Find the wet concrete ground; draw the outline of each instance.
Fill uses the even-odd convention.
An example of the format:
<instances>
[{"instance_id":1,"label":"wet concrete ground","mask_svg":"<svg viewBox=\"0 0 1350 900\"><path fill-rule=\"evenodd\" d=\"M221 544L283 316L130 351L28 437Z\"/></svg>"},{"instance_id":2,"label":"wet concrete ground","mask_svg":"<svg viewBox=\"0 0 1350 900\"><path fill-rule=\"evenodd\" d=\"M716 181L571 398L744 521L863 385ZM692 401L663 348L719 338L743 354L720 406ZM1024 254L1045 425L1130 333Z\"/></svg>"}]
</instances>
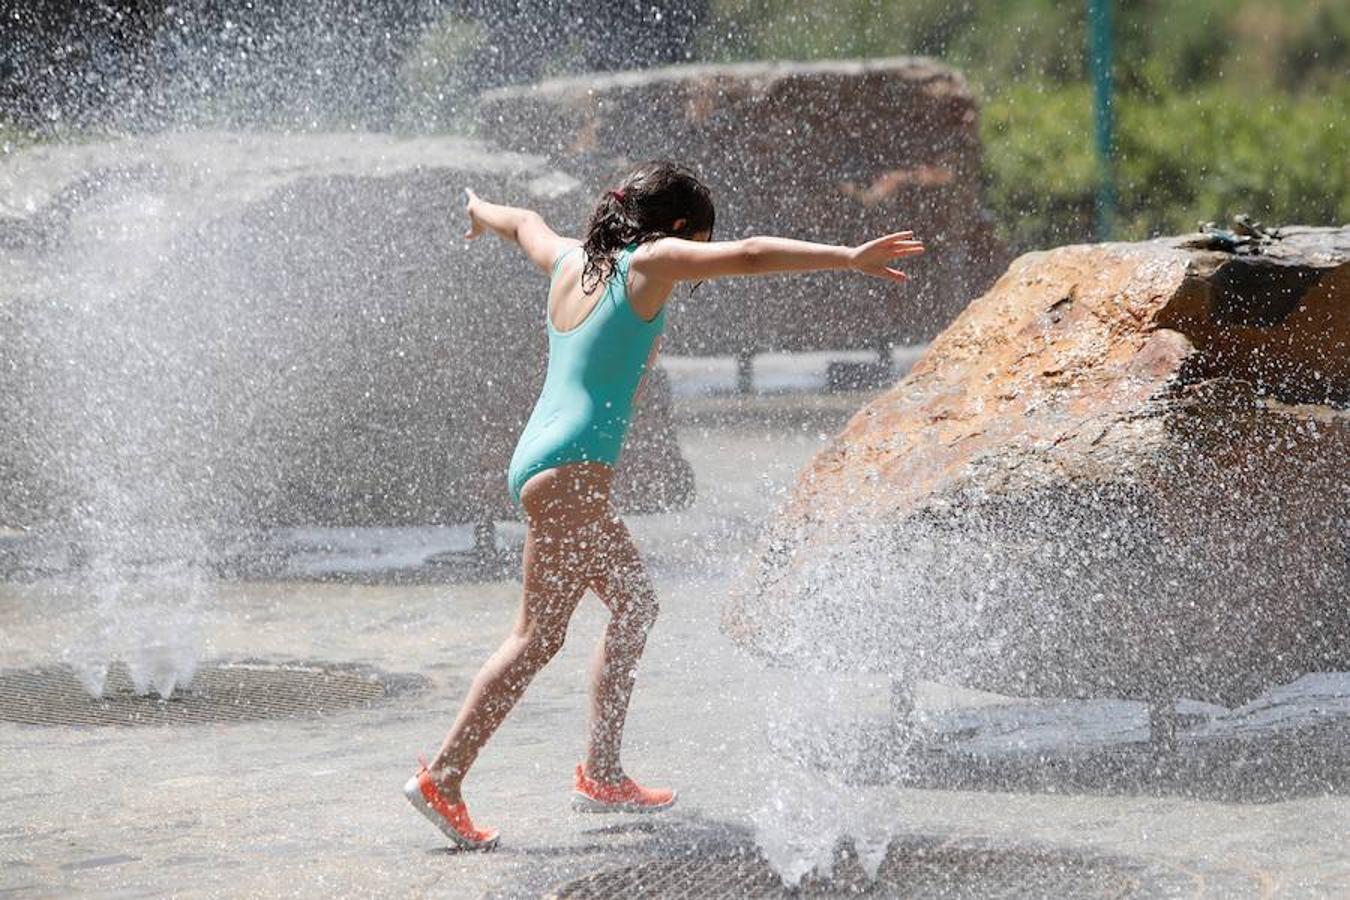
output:
<instances>
[{"instance_id":1,"label":"wet concrete ground","mask_svg":"<svg viewBox=\"0 0 1350 900\"><path fill-rule=\"evenodd\" d=\"M731 577L743 566L756 529L798 470L859 398L782 394L748 401L685 396L680 437L700 484L693 509L629 523L654 572L663 606L641 673L628 726L625 765L638 779L677 786L677 808L660 817L585 817L566 808L572 768L583 754L586 668L604 619L598 600L584 600L566 644L488 746L465 787L474 817L502 829L502 846L492 854L455 854L400 795L417 753L435 748L476 668L511 626L518 598L518 580L343 584L307 550L313 578L223 583L203 615L207 657L352 662L429 677L431 690L366 710L301 720L153 728L52 728L0 723L0 895L30 897L82 895L539 897L582 875L656 855L747 845L758 785L779 751L756 726L768 696L801 689L800 676L764 670L737 652L717 630L720 603ZM919 694L920 718L965 747L947 748L965 769L917 771L909 784L844 787L873 793L900 840L921 836L1122 856L1169 874L1168 895L1224 897L1350 897L1350 798L1346 794L1346 679L1331 674L1230 719L1247 740L1236 749L1203 750L1231 769L1235 753L1264 758L1269 790L1246 796L1209 788L1202 778L1084 779L1055 775L1089 751L1117 761L1139 759L1141 706L1018 705L1007 699L926 684ZM84 622L84 605L37 581L0 583L0 669L53 662ZM859 676L843 680L880 712L887 700L885 683ZM1225 728L1222 719L1196 715L1188 735ZM1280 759L1326 777L1295 779ZM808 410L767 425L772 408ZM519 542L519 527L503 526L502 540ZM1076 732L1089 737L1068 748L1059 737ZM342 553L330 553L330 568L344 566ZM1274 760L1250 748L1277 747ZM361 556L360 539L342 552Z\"/></svg>"}]
</instances>

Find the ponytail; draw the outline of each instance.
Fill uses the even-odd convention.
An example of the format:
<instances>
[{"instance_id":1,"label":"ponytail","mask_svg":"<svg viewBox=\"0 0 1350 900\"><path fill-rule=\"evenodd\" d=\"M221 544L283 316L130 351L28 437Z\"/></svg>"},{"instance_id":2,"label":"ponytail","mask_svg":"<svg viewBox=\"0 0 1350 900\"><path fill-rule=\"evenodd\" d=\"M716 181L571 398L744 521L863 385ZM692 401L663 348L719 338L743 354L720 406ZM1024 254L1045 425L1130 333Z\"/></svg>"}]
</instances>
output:
<instances>
[{"instance_id":1,"label":"ponytail","mask_svg":"<svg viewBox=\"0 0 1350 900\"><path fill-rule=\"evenodd\" d=\"M591 216L583 246L584 260L581 282L582 290L589 293L614 274L619 252L631 245L644 243L666 236L690 237L704 231L711 233L715 223L715 210L709 189L689 170L672 162L656 161L638 166L624 178L619 188L606 191L599 200ZM673 226L682 219L684 223L677 232Z\"/></svg>"}]
</instances>

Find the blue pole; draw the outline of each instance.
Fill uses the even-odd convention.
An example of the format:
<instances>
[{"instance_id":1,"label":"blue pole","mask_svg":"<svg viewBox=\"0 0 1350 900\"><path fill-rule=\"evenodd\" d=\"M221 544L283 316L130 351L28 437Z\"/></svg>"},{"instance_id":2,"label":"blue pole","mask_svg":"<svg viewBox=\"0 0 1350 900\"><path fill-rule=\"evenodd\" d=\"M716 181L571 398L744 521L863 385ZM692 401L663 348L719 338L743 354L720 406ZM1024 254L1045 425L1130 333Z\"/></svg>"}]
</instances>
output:
<instances>
[{"instance_id":1,"label":"blue pole","mask_svg":"<svg viewBox=\"0 0 1350 900\"><path fill-rule=\"evenodd\" d=\"M1116 209L1115 174L1114 170L1113 111L1111 0L1088 0L1089 32L1089 55L1094 91L1096 153L1098 164L1098 184L1096 196L1096 237L1100 241L1110 240Z\"/></svg>"}]
</instances>

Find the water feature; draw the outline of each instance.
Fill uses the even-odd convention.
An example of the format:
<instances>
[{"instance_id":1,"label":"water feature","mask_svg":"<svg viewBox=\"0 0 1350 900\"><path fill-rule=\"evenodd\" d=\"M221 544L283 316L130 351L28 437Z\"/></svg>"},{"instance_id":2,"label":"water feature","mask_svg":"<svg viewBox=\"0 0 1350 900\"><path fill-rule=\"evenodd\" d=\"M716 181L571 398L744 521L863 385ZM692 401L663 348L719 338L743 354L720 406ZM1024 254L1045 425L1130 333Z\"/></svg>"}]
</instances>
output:
<instances>
[{"instance_id":1,"label":"water feature","mask_svg":"<svg viewBox=\"0 0 1350 900\"><path fill-rule=\"evenodd\" d=\"M407 15L385 5L369 16L333 3L324 15L237 21L210 4L184 4L172 25L124 56L109 48L97 98L62 80L58 97L29 96L38 121L116 125L133 133L19 147L8 142L0 164L0 366L8 387L0 398L0 526L27 526L26 546L57 547L31 577L77 615L50 648L98 696L113 663L125 663L136 691L168 698L189 683L234 611L222 548L286 561L239 570L290 579L302 596L317 578L380 581L394 570L436 580L439 562L472 547L471 527L503 518L499 472L535 384L501 361L531 368L538 285L499 247L457 248L458 189L471 178L482 193L536 205L570 226L624 146L587 159L586 128L549 132L521 116L498 130L523 155L428 131L472 122L490 140L494 126L466 112L466 91L508 80L506 71L475 71L514 47L522 74L550 74L568 63L546 57L560 26L526 28L428 4ZM1344 682L1325 672L1255 698L1275 676L1238 653L1224 671L1255 678L1212 695L1161 692L1183 753L1221 769L1233 742L1287 732L1300 768L1239 769L1226 778L1153 775L1147 666L1124 672L1087 640L1127 595L1165 632L1201 580L1212 595L1237 594L1263 579L1286 597L1333 593L1343 568L1324 532L1298 521L1302 496L1272 489L1243 521L1222 517L1159 517L1131 491L1095 493L1058 519L1052 501L880 528L817 546L799 560L789 592L803 601L761 617L774 655L795 660L791 673L765 676L757 708L728 725L728 740L762 741L768 748L739 797L759 850L787 885L830 872L843 844L871 878L918 816L895 786L1186 793L1250 800L1343 790L1341 759L1323 755L1307 735L1344 717ZM895 338L933 335L961 305L952 295L906 307L903 294L885 299L908 317L905 331L858 341L855 317L813 318L764 289L785 322L770 347L825 351L808 366L800 357L758 359L751 397L735 399L737 360L675 360L674 410L662 422L654 466L680 470L671 417L714 443L752 417L786 441L834 433L861 397L824 397L821 362L874 360ZM706 140L705 175L728 182L729 236L744 230L748 213L795 211L776 228L822 234L854 216L821 217L782 199L830 204L803 173L820 169L817 138L844 154L808 76L773 127L794 131L790 151L771 160ZM770 484L763 471L797 452L764 440L754 452L705 465L712 512L658 518L652 532L688 550L662 577L717 572L723 593L766 509L739 499ZM975 215L978 152L950 164L871 151L838 164L841 196L878 216L899 198L945 197L927 207L987 238L991 223ZM914 144L921 127L976 152L975 106L955 73L917 79L931 105L892 133ZM763 320L722 303L722 320L684 348L741 353L738 329ZM690 121L725 125L706 86L719 78L768 79L768 75L700 70L687 86ZM681 58L705 3L651 4L678 21L663 61ZM944 259L970 277L963 299L982 290L969 240L951 224ZM577 55L593 66L615 35L581 26ZM388 620L414 631L432 619L387 596ZM935 681L1001 691L935 704ZM1311 536L1277 564L1250 548L1289 539ZM1049 595L1077 600L1038 621L1025 617ZM1283 620L1247 622L1252 644L1269 640ZM726 297L709 286L681 314ZM1278 529L1265 514L1295 495ZM1070 666L1048 666L1031 651L1047 648ZM605 88L655 83L626 73ZM563 140L567 151L549 162L535 156ZM687 478L664 506L688 504ZM1020 692L1080 699L1021 702ZM1204 510L1205 497L1188 496L1179 510ZM1283 484L1324 482L1293 470ZM396 124L415 133L396 136L369 130ZM1229 470L1231 495L1248 485ZM623 20L639 36L656 26ZM850 293L859 309L877 298Z\"/></svg>"},{"instance_id":2,"label":"water feature","mask_svg":"<svg viewBox=\"0 0 1350 900\"><path fill-rule=\"evenodd\" d=\"M819 678L832 671L871 671L891 680L896 703L889 720L816 730L791 727L780 745L787 759L872 783L1070 785L1077 789L1195 792L1247 798L1338 787L1344 763L1314 727L1259 736L1241 726L1262 693L1299 679L1288 692L1307 713L1319 708L1318 683L1345 683L1347 618L1347 372L1341 313L1350 269L1346 229L1288 229L1283 239L1246 255L1188 256L1208 238L1071 248L1024 256L940 338L901 383L865 407L809 465L768 530L726 613L730 634L760 656ZM916 715L904 695L922 680L999 693L1003 709L955 722ZM805 703L805 721L822 720L845 704L831 696ZM1054 697L1059 706L1018 707L1006 697ZM826 802L819 829L839 820Z\"/></svg>"},{"instance_id":3,"label":"water feature","mask_svg":"<svg viewBox=\"0 0 1350 900\"><path fill-rule=\"evenodd\" d=\"M482 327L460 299L478 290L501 298L500 319L529 317L529 308L509 295L527 273L501 278L504 254L488 249L470 262L453 260L451 194L468 177L545 203L574 189L570 181L527 158L497 154L458 139L401 140L379 135L285 135L194 133L29 148L11 154L0 177L7 212L5 262L18 275L3 286L6 370L13 373L4 396L5 519L70 547L56 570L91 598L89 628L79 634L73 659L86 660L92 688L99 684L97 656L123 656L140 672L137 646L157 656L153 670L184 659L178 676L165 671L150 680L165 691L190 677L195 628L169 624L211 603L211 586L222 548L257 527L474 520L479 461L461 446L509 453L510 413L496 431L477 425L507 395L476 402L458 375L487 354L522 354L518 332L448 351ZM366 227L401 230L401 246L368 247L379 238ZM328 220L359 208L366 221L345 231ZM457 289L443 290L437 272L454 265ZM392 272L384 256L422 260ZM434 224L408 231L399 215ZM446 430L446 403L460 430ZM369 291L377 281L390 295Z\"/></svg>"}]
</instances>

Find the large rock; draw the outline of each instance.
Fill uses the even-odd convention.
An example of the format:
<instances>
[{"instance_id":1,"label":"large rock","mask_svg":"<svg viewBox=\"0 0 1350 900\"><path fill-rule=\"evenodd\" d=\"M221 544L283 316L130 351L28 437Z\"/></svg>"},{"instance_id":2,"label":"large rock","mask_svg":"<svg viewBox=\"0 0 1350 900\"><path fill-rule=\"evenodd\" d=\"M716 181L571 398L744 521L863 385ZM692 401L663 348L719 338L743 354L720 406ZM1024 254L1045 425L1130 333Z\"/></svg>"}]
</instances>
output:
<instances>
[{"instance_id":1,"label":"large rock","mask_svg":"<svg viewBox=\"0 0 1350 900\"><path fill-rule=\"evenodd\" d=\"M567 78L488 92L479 101L484 133L511 148L543 152L569 171L578 172L597 195L633 162L665 157L689 164L710 182L718 207L718 236L726 238L768 233L850 244L903 228L911 228L928 243L929 255L907 267L914 279L904 287L841 273L726 282L675 300L666 346L679 353L714 354L780 350L875 348L887 343L928 339L953 319L968 299L989 286L1007 260L978 201L981 154L975 103L960 73L929 59L897 58L864 61L679 66L635 72Z\"/></svg>"},{"instance_id":2,"label":"large rock","mask_svg":"<svg viewBox=\"0 0 1350 900\"><path fill-rule=\"evenodd\" d=\"M577 181L530 158L467 141L360 135L193 134L28 149L0 160L0 374L0 522L30 525L54 520L116 531L134 526L449 523L515 516L504 481L513 444L542 382L546 352L545 281L513 248L491 238L464 245L463 186L471 184L487 197L539 207L555 217L583 203ZM619 481L620 503L631 511L685 504L692 495L691 473L674 440L667 383L659 375L638 417Z\"/></svg>"},{"instance_id":3,"label":"large rock","mask_svg":"<svg viewBox=\"0 0 1350 900\"><path fill-rule=\"evenodd\" d=\"M763 538L757 560L727 605L724 625L739 642L787 665L863 668L1023 694L1195 697L1233 703L1307 671L1350 669L1350 229L1293 228L1258 255L1204 250L1196 237L1063 248L1024 255L939 338L902 383L861 410L803 472L790 499Z\"/></svg>"}]
</instances>

